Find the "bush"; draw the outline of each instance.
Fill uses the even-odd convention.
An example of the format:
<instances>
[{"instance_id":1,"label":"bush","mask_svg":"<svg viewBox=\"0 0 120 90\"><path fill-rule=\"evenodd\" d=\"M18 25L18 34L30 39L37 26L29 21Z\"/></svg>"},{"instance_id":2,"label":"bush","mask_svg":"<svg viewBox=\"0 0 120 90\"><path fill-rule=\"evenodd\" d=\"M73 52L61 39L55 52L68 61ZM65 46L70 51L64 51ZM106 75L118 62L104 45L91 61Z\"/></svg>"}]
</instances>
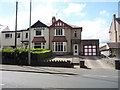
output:
<instances>
[{"instance_id":1,"label":"bush","mask_svg":"<svg viewBox=\"0 0 120 90\"><path fill-rule=\"evenodd\" d=\"M15 49L8 48L7 49L3 49L2 52L2 59L4 62L8 62L9 60L9 63L13 63L14 61L14 64L16 60L16 64L24 64L24 65L28 64L28 49L21 48L19 49L13 50ZM36 48L38 49L32 49L30 50L31 54L31 60L32 64L38 64L42 61L52 56L52 52L53 51L40 48Z\"/></svg>"}]
</instances>

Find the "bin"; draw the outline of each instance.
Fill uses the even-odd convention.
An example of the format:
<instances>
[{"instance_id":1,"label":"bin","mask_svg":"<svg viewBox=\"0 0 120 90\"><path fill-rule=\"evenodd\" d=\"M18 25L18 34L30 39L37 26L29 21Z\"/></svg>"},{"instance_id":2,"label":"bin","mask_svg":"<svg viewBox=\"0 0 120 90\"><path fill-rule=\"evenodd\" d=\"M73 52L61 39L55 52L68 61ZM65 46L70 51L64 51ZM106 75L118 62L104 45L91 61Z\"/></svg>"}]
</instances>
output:
<instances>
[{"instance_id":1,"label":"bin","mask_svg":"<svg viewBox=\"0 0 120 90\"><path fill-rule=\"evenodd\" d=\"M80 68L84 68L85 66L85 61L80 61Z\"/></svg>"},{"instance_id":2,"label":"bin","mask_svg":"<svg viewBox=\"0 0 120 90\"><path fill-rule=\"evenodd\" d=\"M120 70L120 60L115 60L115 69Z\"/></svg>"}]
</instances>

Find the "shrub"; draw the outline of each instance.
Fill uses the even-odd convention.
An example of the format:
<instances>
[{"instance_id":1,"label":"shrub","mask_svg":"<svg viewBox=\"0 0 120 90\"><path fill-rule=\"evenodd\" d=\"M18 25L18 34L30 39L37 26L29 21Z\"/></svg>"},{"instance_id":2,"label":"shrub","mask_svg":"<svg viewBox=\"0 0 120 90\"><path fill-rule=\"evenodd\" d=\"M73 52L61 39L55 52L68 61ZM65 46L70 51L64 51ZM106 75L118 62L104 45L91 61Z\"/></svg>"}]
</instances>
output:
<instances>
[{"instance_id":1,"label":"shrub","mask_svg":"<svg viewBox=\"0 0 120 90\"><path fill-rule=\"evenodd\" d=\"M14 49L8 48L4 49L3 48L2 52L13 53L14 51Z\"/></svg>"},{"instance_id":2,"label":"shrub","mask_svg":"<svg viewBox=\"0 0 120 90\"><path fill-rule=\"evenodd\" d=\"M10 48L6 48L8 49L3 49L2 52L3 53L2 56L3 59L1 59L5 61L8 60L6 61L10 60L14 60L14 57L16 59L16 63L18 64L22 64L26 65L28 62L28 49L20 48L15 50ZM38 49L32 49L30 50L31 54L31 62L33 62L33 64L37 63L38 64L42 61L52 56L52 52L53 51L40 48L36 48ZM10 61L11 63L13 62L11 61Z\"/></svg>"}]
</instances>

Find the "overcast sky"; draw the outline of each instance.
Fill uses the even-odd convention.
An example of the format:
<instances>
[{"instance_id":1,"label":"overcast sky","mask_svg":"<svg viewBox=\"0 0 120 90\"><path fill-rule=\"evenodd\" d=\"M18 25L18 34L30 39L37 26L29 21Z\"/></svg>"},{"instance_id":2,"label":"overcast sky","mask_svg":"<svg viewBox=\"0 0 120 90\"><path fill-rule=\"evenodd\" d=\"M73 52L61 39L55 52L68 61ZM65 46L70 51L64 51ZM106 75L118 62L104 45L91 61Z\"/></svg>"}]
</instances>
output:
<instances>
[{"instance_id":1,"label":"overcast sky","mask_svg":"<svg viewBox=\"0 0 120 90\"><path fill-rule=\"evenodd\" d=\"M39 20L44 23L50 23L51 21L52 16L56 16L57 19L60 19L69 24L77 25L78 26L83 27L82 38L83 39L100 39L100 45L104 45L105 43L109 41L109 30L111 23L113 15L113 14L117 14L118 10L118 1L120 0L89 0L89 3L88 0L32 0L32 24L33 24L38 20ZM15 26L15 1L17 0L0 0L0 24L5 25L6 25L11 29L9 30L14 30ZM29 27L29 0L18 0L18 30L25 29Z\"/></svg>"}]
</instances>

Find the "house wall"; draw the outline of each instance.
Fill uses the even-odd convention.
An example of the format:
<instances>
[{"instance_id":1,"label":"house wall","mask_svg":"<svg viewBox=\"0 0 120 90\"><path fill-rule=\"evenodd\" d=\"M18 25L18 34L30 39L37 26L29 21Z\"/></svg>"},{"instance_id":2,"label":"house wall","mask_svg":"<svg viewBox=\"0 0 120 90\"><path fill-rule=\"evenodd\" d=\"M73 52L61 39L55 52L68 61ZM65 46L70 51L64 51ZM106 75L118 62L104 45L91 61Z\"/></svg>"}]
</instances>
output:
<instances>
[{"instance_id":1,"label":"house wall","mask_svg":"<svg viewBox=\"0 0 120 90\"><path fill-rule=\"evenodd\" d=\"M116 24L117 36L117 42L120 42L120 25L116 20Z\"/></svg>"},{"instance_id":2,"label":"house wall","mask_svg":"<svg viewBox=\"0 0 120 90\"><path fill-rule=\"evenodd\" d=\"M116 41L115 38L115 25L114 20L113 18L110 29L109 32L110 30L109 34L110 42L115 42Z\"/></svg>"},{"instance_id":3,"label":"house wall","mask_svg":"<svg viewBox=\"0 0 120 90\"><path fill-rule=\"evenodd\" d=\"M15 46L15 32L5 32L7 33L2 33L2 40L3 48L6 47ZM21 39L22 35L21 37L22 33L21 35L22 32L17 32L20 33L20 38L17 38L17 45L19 48L22 44L21 43ZM12 34L12 38L5 38L5 34Z\"/></svg>"},{"instance_id":4,"label":"house wall","mask_svg":"<svg viewBox=\"0 0 120 90\"><path fill-rule=\"evenodd\" d=\"M109 29L110 33L109 31L110 42L116 42L117 39L117 42L120 42L120 25L117 20L118 19L120 18L116 18L116 15L113 15L113 19L110 27L110 31ZM117 32L117 37L116 34L116 30Z\"/></svg>"},{"instance_id":5,"label":"house wall","mask_svg":"<svg viewBox=\"0 0 120 90\"><path fill-rule=\"evenodd\" d=\"M66 41L67 39L67 52L72 52L71 49L71 29L67 27L64 27L65 32L64 30ZM51 27L50 30L50 49L53 50L53 45L52 47L53 43L52 41L55 35L55 30L56 28L55 27Z\"/></svg>"},{"instance_id":6,"label":"house wall","mask_svg":"<svg viewBox=\"0 0 120 90\"><path fill-rule=\"evenodd\" d=\"M6 32L2 33L2 39L3 47L6 47L15 46L15 32L13 31L9 32ZM29 31L27 30L22 30L24 31L20 31L16 33L20 33L20 38L17 38L17 47L24 47L24 43L21 42L24 41L29 41ZM45 38L46 42L45 46L46 44L45 48L48 49L49 49L49 29L48 28L45 28L44 32L43 30L43 35L45 36L41 36ZM30 29L31 31L31 48L34 48L34 43L32 43L32 41L34 38L35 36L36 38L35 32L37 32L33 29L35 28ZM12 38L8 38L8 39L5 38L5 34L12 34ZM28 33L28 38L26 38L26 33Z\"/></svg>"}]
</instances>

